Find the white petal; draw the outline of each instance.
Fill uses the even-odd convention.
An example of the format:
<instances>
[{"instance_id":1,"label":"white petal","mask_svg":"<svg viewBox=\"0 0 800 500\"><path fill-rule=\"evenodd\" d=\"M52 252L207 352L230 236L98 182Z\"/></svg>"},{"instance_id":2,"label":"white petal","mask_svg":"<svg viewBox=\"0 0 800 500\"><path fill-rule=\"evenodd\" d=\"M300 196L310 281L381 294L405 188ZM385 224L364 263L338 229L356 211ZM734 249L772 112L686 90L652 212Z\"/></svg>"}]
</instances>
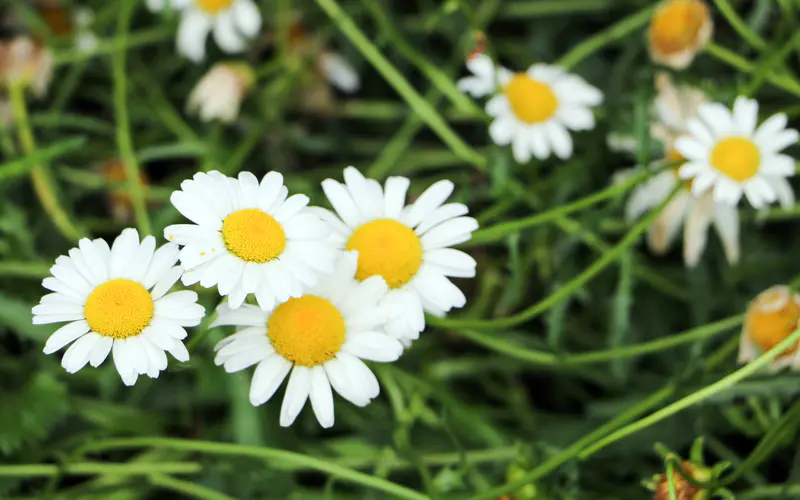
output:
<instances>
[{"instance_id":1,"label":"white petal","mask_svg":"<svg viewBox=\"0 0 800 500\"><path fill-rule=\"evenodd\" d=\"M159 280L153 288L151 292L151 295L154 300L158 300L165 295L180 278L183 272L180 266L175 266L161 276Z\"/></svg>"},{"instance_id":2,"label":"white petal","mask_svg":"<svg viewBox=\"0 0 800 500\"><path fill-rule=\"evenodd\" d=\"M95 345L90 353L89 362L91 366L96 367L103 363L111 351L114 339L110 337L100 336L100 339Z\"/></svg>"},{"instance_id":3,"label":"white petal","mask_svg":"<svg viewBox=\"0 0 800 500\"><path fill-rule=\"evenodd\" d=\"M245 39L237 32L233 15L230 11L222 11L215 16L213 32L215 40L224 53L238 53L243 51L246 46Z\"/></svg>"},{"instance_id":4,"label":"white petal","mask_svg":"<svg viewBox=\"0 0 800 500\"><path fill-rule=\"evenodd\" d=\"M462 291L449 281L445 276L434 271L430 268L423 265L411 282L414 288L420 295L420 297L446 312L454 307L458 308L463 307L466 303L466 299Z\"/></svg>"},{"instance_id":5,"label":"white petal","mask_svg":"<svg viewBox=\"0 0 800 500\"><path fill-rule=\"evenodd\" d=\"M561 159L567 159L571 157L573 149L573 144L570 136L563 126L555 122L551 122L545 128L551 147L557 157Z\"/></svg>"},{"instance_id":6,"label":"white petal","mask_svg":"<svg viewBox=\"0 0 800 500\"><path fill-rule=\"evenodd\" d=\"M323 192L342 221L349 226L353 228L361 224L362 219L361 214L349 192L343 185L336 181L331 179L327 179L322 182Z\"/></svg>"},{"instance_id":7,"label":"white petal","mask_svg":"<svg viewBox=\"0 0 800 500\"><path fill-rule=\"evenodd\" d=\"M684 259L687 266L694 267L699 261L701 255L706 245L709 226L714 216L715 206L712 196L704 195L695 201L686 218L684 234Z\"/></svg>"},{"instance_id":8,"label":"white petal","mask_svg":"<svg viewBox=\"0 0 800 500\"><path fill-rule=\"evenodd\" d=\"M740 253L740 245L739 240L740 226L738 208L725 205L716 204L714 212L714 225L722 243L725 254L729 264L734 265L739 261Z\"/></svg>"},{"instance_id":9,"label":"white petal","mask_svg":"<svg viewBox=\"0 0 800 500\"><path fill-rule=\"evenodd\" d=\"M305 195L301 194L295 194L287 199L274 214L274 218L280 223L282 224L290 219L300 212L303 208L307 206L309 202L309 198Z\"/></svg>"},{"instance_id":10,"label":"white petal","mask_svg":"<svg viewBox=\"0 0 800 500\"><path fill-rule=\"evenodd\" d=\"M786 127L788 120L787 116L783 113L777 113L762 123L758 128L754 136L754 140L758 143L762 143L769 140L769 139L777 134Z\"/></svg>"},{"instance_id":11,"label":"white petal","mask_svg":"<svg viewBox=\"0 0 800 500\"><path fill-rule=\"evenodd\" d=\"M425 218L422 221L415 230L416 235L422 235L432 228L443 222L468 213L468 209L465 205L458 203L450 203L441 206L432 212Z\"/></svg>"},{"instance_id":12,"label":"white petal","mask_svg":"<svg viewBox=\"0 0 800 500\"><path fill-rule=\"evenodd\" d=\"M212 26L211 19L203 13L193 8L185 10L179 26L177 37L177 51L196 63L205 59L205 45L208 34Z\"/></svg>"},{"instance_id":13,"label":"white petal","mask_svg":"<svg viewBox=\"0 0 800 500\"><path fill-rule=\"evenodd\" d=\"M172 243L167 243L156 250L151 261L148 269L142 282L143 286L147 289L153 288L157 283L165 278L165 274L174 266L178 259L179 253L179 247Z\"/></svg>"},{"instance_id":14,"label":"white petal","mask_svg":"<svg viewBox=\"0 0 800 500\"><path fill-rule=\"evenodd\" d=\"M322 428L329 428L333 426L334 422L334 413L333 398L330 384L323 366L316 366L310 369L310 388L309 395L313 411Z\"/></svg>"},{"instance_id":15,"label":"white petal","mask_svg":"<svg viewBox=\"0 0 800 500\"><path fill-rule=\"evenodd\" d=\"M399 218L405 205L406 194L410 184L410 179L403 177L388 177L385 183L384 212L384 216L388 218L395 219Z\"/></svg>"},{"instance_id":16,"label":"white petal","mask_svg":"<svg viewBox=\"0 0 800 500\"><path fill-rule=\"evenodd\" d=\"M185 346L181 341L176 339L173 342L172 346L167 350L177 361L182 362L188 362L190 358L189 353Z\"/></svg>"},{"instance_id":17,"label":"white petal","mask_svg":"<svg viewBox=\"0 0 800 500\"><path fill-rule=\"evenodd\" d=\"M113 360L116 368L125 385L129 386L133 386L138 378L138 374L134 368L132 359L129 357L127 341L123 340L117 340L113 342L112 351Z\"/></svg>"},{"instance_id":18,"label":"white petal","mask_svg":"<svg viewBox=\"0 0 800 500\"><path fill-rule=\"evenodd\" d=\"M232 7L232 12L237 26L242 33L249 38L255 37L261 29L262 21L261 13L255 3L250 0L237 0Z\"/></svg>"},{"instance_id":19,"label":"white petal","mask_svg":"<svg viewBox=\"0 0 800 500\"><path fill-rule=\"evenodd\" d=\"M88 322L84 319L82 319L63 326L54 332L47 340L43 352L46 354L51 354L59 350L68 344L78 339L87 333L90 329Z\"/></svg>"},{"instance_id":20,"label":"white petal","mask_svg":"<svg viewBox=\"0 0 800 500\"><path fill-rule=\"evenodd\" d=\"M440 180L427 188L409 208L407 213L403 218L404 223L413 228L429 215L437 208L443 204L451 194L454 188L454 184L448 180Z\"/></svg>"},{"instance_id":21,"label":"white petal","mask_svg":"<svg viewBox=\"0 0 800 500\"><path fill-rule=\"evenodd\" d=\"M433 228L420 238L424 250L426 251L455 245L469 240L472 232L478 229L478 223L474 218L468 217L458 217L447 221Z\"/></svg>"},{"instance_id":22,"label":"white petal","mask_svg":"<svg viewBox=\"0 0 800 500\"><path fill-rule=\"evenodd\" d=\"M88 363L91 352L95 346L100 340L100 335L93 332L83 336L74 342L65 353L62 359L62 365L68 373L76 373Z\"/></svg>"},{"instance_id":23,"label":"white petal","mask_svg":"<svg viewBox=\"0 0 800 500\"><path fill-rule=\"evenodd\" d=\"M283 176L278 172L270 171L262 178L259 189L259 193L258 208L266 213L276 200L283 186Z\"/></svg>"},{"instance_id":24,"label":"white petal","mask_svg":"<svg viewBox=\"0 0 800 500\"><path fill-rule=\"evenodd\" d=\"M156 242L154 236L146 236L142 241L135 253L128 264L125 275L128 278L141 283L144 278L154 253Z\"/></svg>"},{"instance_id":25,"label":"white petal","mask_svg":"<svg viewBox=\"0 0 800 500\"><path fill-rule=\"evenodd\" d=\"M343 351L363 359L380 362L389 362L397 360L403 352L403 346L396 340L383 333L373 332L359 332L349 334L342 348Z\"/></svg>"},{"instance_id":26,"label":"white petal","mask_svg":"<svg viewBox=\"0 0 800 500\"><path fill-rule=\"evenodd\" d=\"M733 114L734 126L737 131L744 136L751 137L755 129L758 117L758 106L757 101L742 96L738 96L735 101L733 108Z\"/></svg>"},{"instance_id":27,"label":"white petal","mask_svg":"<svg viewBox=\"0 0 800 500\"><path fill-rule=\"evenodd\" d=\"M355 378L359 375L351 372L347 364L338 358L333 358L323 365L326 374L330 384L335 391L345 399L360 407L366 406L370 401L370 397L362 381Z\"/></svg>"},{"instance_id":28,"label":"white petal","mask_svg":"<svg viewBox=\"0 0 800 500\"><path fill-rule=\"evenodd\" d=\"M303 407L309 395L311 381L309 368L300 366L295 366L292 371L285 393L281 408L280 419L280 427L287 427L292 424Z\"/></svg>"},{"instance_id":29,"label":"white petal","mask_svg":"<svg viewBox=\"0 0 800 500\"><path fill-rule=\"evenodd\" d=\"M251 384L250 393L250 402L255 406L261 405L270 399L274 394L292 368L292 364L281 356L276 354L262 361L255 370Z\"/></svg>"},{"instance_id":30,"label":"white petal","mask_svg":"<svg viewBox=\"0 0 800 500\"><path fill-rule=\"evenodd\" d=\"M425 252L424 257L425 262L435 265L445 271L445 276L462 277L475 277L476 262L474 258L462 251L448 248L442 248Z\"/></svg>"}]
</instances>

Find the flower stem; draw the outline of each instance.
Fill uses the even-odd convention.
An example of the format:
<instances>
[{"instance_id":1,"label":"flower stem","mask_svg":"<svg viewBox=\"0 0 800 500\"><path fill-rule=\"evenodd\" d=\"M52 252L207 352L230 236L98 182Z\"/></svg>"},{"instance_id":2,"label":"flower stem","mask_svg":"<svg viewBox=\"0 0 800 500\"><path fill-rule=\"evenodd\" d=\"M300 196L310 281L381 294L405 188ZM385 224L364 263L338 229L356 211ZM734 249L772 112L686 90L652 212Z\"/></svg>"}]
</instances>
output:
<instances>
[{"instance_id":1,"label":"flower stem","mask_svg":"<svg viewBox=\"0 0 800 500\"><path fill-rule=\"evenodd\" d=\"M235 500L234 498L204 486L191 482L177 479L165 474L152 474L149 478L150 483L156 486L176 492L181 493L186 496L204 500Z\"/></svg>"},{"instance_id":2,"label":"flower stem","mask_svg":"<svg viewBox=\"0 0 800 500\"><path fill-rule=\"evenodd\" d=\"M133 207L138 228L142 237L143 236L152 234L151 225L145 202L142 184L140 180L140 169L133 148L130 132L130 126L127 105L127 77L125 73L126 57L126 50L121 50L113 56L112 72L114 88L114 104L117 123L116 129L117 143L127 179L127 184ZM129 27L133 11L136 4L135 0L123 0L117 24L117 39L120 46L124 46L127 41Z\"/></svg>"},{"instance_id":3,"label":"flower stem","mask_svg":"<svg viewBox=\"0 0 800 500\"><path fill-rule=\"evenodd\" d=\"M60 205L57 185L53 179L51 171L48 165L43 162L31 168L30 174L35 192L44 209L60 233L69 240L76 241L84 235L72 222L64 208ZM15 117L20 142L24 153L32 156L37 153L37 148L30 124L24 94L24 88L20 85L11 85L8 90L13 112Z\"/></svg>"},{"instance_id":4,"label":"flower stem","mask_svg":"<svg viewBox=\"0 0 800 500\"><path fill-rule=\"evenodd\" d=\"M0 465L0 477L50 477L64 474L69 475L146 475L155 473L174 474L192 474L201 472L202 468L199 463L187 462L135 463L137 462L123 463L84 462L80 463L66 464L62 466L47 464Z\"/></svg>"}]
</instances>

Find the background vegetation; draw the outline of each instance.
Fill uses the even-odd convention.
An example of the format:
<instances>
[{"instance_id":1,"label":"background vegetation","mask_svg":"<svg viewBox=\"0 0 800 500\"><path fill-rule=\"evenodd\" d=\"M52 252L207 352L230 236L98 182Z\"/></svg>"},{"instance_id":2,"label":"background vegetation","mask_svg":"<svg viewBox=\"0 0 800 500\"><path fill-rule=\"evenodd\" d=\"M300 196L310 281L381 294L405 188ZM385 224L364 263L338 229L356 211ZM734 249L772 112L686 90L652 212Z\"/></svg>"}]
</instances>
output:
<instances>
[{"instance_id":1,"label":"background vegetation","mask_svg":"<svg viewBox=\"0 0 800 500\"><path fill-rule=\"evenodd\" d=\"M765 374L762 360L739 371L734 361L741 315L751 297L772 284L791 282L799 272L798 210L742 211L742 262L730 268L714 235L698 268L687 271L677 250L662 258L650 256L640 241L648 220L629 228L620 218L628 190L609 187L615 171L659 156L647 133L656 67L649 62L644 32L655 4L649 0L259 0L268 33L242 57L255 67L259 80L235 125L202 124L182 111L191 88L221 54L210 43L207 63L195 66L174 53L175 19L156 17L134 0L70 2L94 7L99 45L95 56L78 53L69 39L53 37L27 1L7 2L7 10L55 48L55 78L47 98L28 103L35 146L16 122L3 132L0 191L0 498L134 499L138 498L279 499L496 499L512 492L519 499L633 499L653 496L639 483L666 467L653 445L659 441L686 457L694 438L704 436L706 463L732 462L726 477L738 499L800 498L800 475L800 452L796 440L800 378L793 373ZM41 349L53 326L32 326L30 309L43 293L40 283L56 255L65 254L79 233L112 238L125 226L135 225L160 237L163 227L181 218L167 200L180 181L201 169L283 173L291 191L308 193L314 203L325 204L318 183L351 163L377 179L392 174L411 176L414 196L438 178L449 178L483 228L467 246L478 261L478 278L458 282L468 296L467 308L433 324L396 364L376 367L383 395L363 410L337 400L335 429L322 431L309 410L288 430L278 427L278 400L256 409L248 401L249 372L229 376L213 364L212 346L229 332L204 325L189 333L190 363L172 365L158 380L140 379L134 388L123 387L111 363L70 376ZM453 87L482 30L494 54L509 67L523 68L536 61L563 63L606 93L595 131L576 134L574 158L516 165L508 149L490 144L483 110ZM716 27L714 41L678 79L704 87L715 100L728 103L740 92L759 98L762 118L782 110L797 124L800 83L790 75L800 61L797 0L711 1ZM353 97L335 93L329 105L309 107L311 92L326 92L314 65L319 46L298 44L290 27L296 11L308 31L352 61L364 85ZM140 189L99 166L121 157L146 175L146 212L133 219L130 204ZM46 215L29 179L33 168L47 165L63 212L59 221ZM638 157L611 152L606 139L611 132L632 135L639 142ZM209 311L219 302L216 292L197 290Z\"/></svg>"}]
</instances>

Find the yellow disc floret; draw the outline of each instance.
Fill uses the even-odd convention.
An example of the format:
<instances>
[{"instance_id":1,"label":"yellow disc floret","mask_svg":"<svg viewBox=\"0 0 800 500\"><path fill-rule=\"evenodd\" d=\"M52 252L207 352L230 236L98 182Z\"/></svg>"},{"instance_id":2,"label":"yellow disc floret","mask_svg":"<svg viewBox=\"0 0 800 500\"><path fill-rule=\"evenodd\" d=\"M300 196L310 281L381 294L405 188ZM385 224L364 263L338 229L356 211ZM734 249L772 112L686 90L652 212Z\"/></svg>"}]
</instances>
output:
<instances>
[{"instance_id":1,"label":"yellow disc floret","mask_svg":"<svg viewBox=\"0 0 800 500\"><path fill-rule=\"evenodd\" d=\"M270 215L258 209L243 209L228 215L224 220L222 230L223 240L228 251L243 260L248 262L265 263L275 259L284 251L286 244L286 237L283 227Z\"/></svg>"},{"instance_id":2,"label":"yellow disc floret","mask_svg":"<svg viewBox=\"0 0 800 500\"><path fill-rule=\"evenodd\" d=\"M305 295L299 298L292 298L276 307L269 319L267 325L268 335L277 353L297 365L311 367L323 364L338 353L345 339L345 322L339 310L327 300L313 295Z\"/></svg>"},{"instance_id":3,"label":"yellow disc floret","mask_svg":"<svg viewBox=\"0 0 800 500\"><path fill-rule=\"evenodd\" d=\"M656 52L663 54L673 54L690 49L697 43L702 29L709 19L709 10L703 2L698 0L672 0L667 2L657 11L652 20L649 33L651 45Z\"/></svg>"},{"instance_id":4,"label":"yellow disc floret","mask_svg":"<svg viewBox=\"0 0 800 500\"><path fill-rule=\"evenodd\" d=\"M757 173L760 163L760 153L758 148L751 140L740 137L731 137L719 141L712 151L710 161L711 165L717 170L734 180L741 182L753 177Z\"/></svg>"},{"instance_id":5,"label":"yellow disc floret","mask_svg":"<svg viewBox=\"0 0 800 500\"><path fill-rule=\"evenodd\" d=\"M775 286L761 293L748 308L745 325L748 338L763 352L767 351L782 341L790 334L798 328L798 320L800 320L800 307L788 288L784 286ZM784 355L796 352L797 344L794 347L786 351Z\"/></svg>"},{"instance_id":6,"label":"yellow disc floret","mask_svg":"<svg viewBox=\"0 0 800 500\"><path fill-rule=\"evenodd\" d=\"M93 332L120 340L140 334L150 323L154 314L154 302L149 292L140 283L126 279L114 279L96 287L87 299L84 309L86 319Z\"/></svg>"},{"instance_id":7,"label":"yellow disc floret","mask_svg":"<svg viewBox=\"0 0 800 500\"><path fill-rule=\"evenodd\" d=\"M529 124L539 123L548 120L555 114L558 104L556 96L549 86L541 82L532 79L525 73L516 73L505 86L503 91L513 112L519 120Z\"/></svg>"},{"instance_id":8,"label":"yellow disc floret","mask_svg":"<svg viewBox=\"0 0 800 500\"><path fill-rule=\"evenodd\" d=\"M223 10L228 9L231 5L233 0L195 0L198 7L205 12L209 14L216 14Z\"/></svg>"},{"instance_id":9,"label":"yellow disc floret","mask_svg":"<svg viewBox=\"0 0 800 500\"><path fill-rule=\"evenodd\" d=\"M374 275L382 276L390 288L398 288L406 284L417 272L422 262L422 248L420 240L412 229L397 221L390 219L377 219L360 226L352 234L345 249L358 251L358 263L356 278L362 281Z\"/></svg>"}]
</instances>

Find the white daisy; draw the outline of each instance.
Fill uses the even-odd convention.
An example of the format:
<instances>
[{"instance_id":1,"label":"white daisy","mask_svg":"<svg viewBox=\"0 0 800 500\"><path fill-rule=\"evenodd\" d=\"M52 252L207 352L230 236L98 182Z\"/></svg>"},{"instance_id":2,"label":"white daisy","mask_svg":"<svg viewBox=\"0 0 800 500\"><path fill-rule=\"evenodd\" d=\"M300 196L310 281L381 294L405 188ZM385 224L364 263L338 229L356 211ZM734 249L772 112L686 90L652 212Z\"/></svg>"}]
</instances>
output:
<instances>
[{"instance_id":1,"label":"white daisy","mask_svg":"<svg viewBox=\"0 0 800 500\"><path fill-rule=\"evenodd\" d=\"M332 243L342 249L358 251L358 268L356 278L363 281L378 274L384 278L390 289L384 300L385 304L398 307L406 312L385 325L387 332L407 345L425 328L424 311L441 317L455 307L463 307L466 302L465 296L447 277L475 277L475 259L465 253L448 247L468 241L478 226L476 219L465 217L469 209L461 203L444 203L453 191L454 184L444 179L432 185L412 204L405 206L406 193L410 183L409 179L402 177L389 177L383 190L377 181L365 178L352 166L344 170L344 184L328 178L322 184L323 190L338 216L326 210L320 209L332 227Z\"/></svg>"},{"instance_id":2,"label":"white daisy","mask_svg":"<svg viewBox=\"0 0 800 500\"><path fill-rule=\"evenodd\" d=\"M191 113L197 113L205 123L215 119L228 123L232 122L238 117L241 104L244 98L255 82L255 76L251 67L245 63L218 63L203 77L190 94L187 104L187 111Z\"/></svg>"},{"instance_id":3,"label":"white daisy","mask_svg":"<svg viewBox=\"0 0 800 500\"><path fill-rule=\"evenodd\" d=\"M326 429L334 424L332 388L344 398L358 406L365 406L379 394L378 380L361 359L382 362L395 361L403 351L402 345L381 330L392 314L388 307L379 305L387 290L387 284L378 275L360 282L354 280L357 270L357 256L355 252L344 252L338 262L335 270L307 293L283 303L269 313L247 304L234 311L223 303L218 309L218 317L212 325L237 325L239 331L216 345L216 365L224 365L226 372L236 372L257 364L250 388L250 402L256 406L268 402L291 370L280 413L280 425L285 427L292 424L308 398L319 423Z\"/></svg>"},{"instance_id":4,"label":"white daisy","mask_svg":"<svg viewBox=\"0 0 800 500\"><path fill-rule=\"evenodd\" d=\"M254 38L261 29L262 19L259 9L252 0L146 0L151 11L161 11L167 8L183 11L177 38L178 51L197 63L205 58L205 46L208 33L213 30L214 39L224 53L238 53L245 50L248 40Z\"/></svg>"},{"instance_id":5,"label":"white daisy","mask_svg":"<svg viewBox=\"0 0 800 500\"><path fill-rule=\"evenodd\" d=\"M648 246L654 253L661 254L665 253L683 225L683 254L686 265L692 267L697 264L706 244L708 230L713 223L720 237L728 262L734 264L739 261L740 251L739 237L740 229L738 209L728 204L716 203L710 192L697 197L690 193L690 183L678 179L678 166L656 174L653 178L635 189L626 206L626 219L631 222L658 205L681 183L682 188L658 216L648 230ZM651 124L651 135L662 143L666 154L666 159L653 163L652 168L661 169L665 164L684 160L674 148L674 139L687 131L688 121L696 116L699 106L705 102L705 95L698 89L674 86L669 76L663 73L656 76L657 95L653 103L655 119Z\"/></svg>"},{"instance_id":6,"label":"white daisy","mask_svg":"<svg viewBox=\"0 0 800 500\"><path fill-rule=\"evenodd\" d=\"M738 363L747 363L752 361L760 355L776 346L797 329L800 318L800 295L793 293L789 287L784 285L776 285L760 293L750 304L747 310L743 327L741 331ZM800 345L796 344L773 360L770 366L771 371L779 371L787 366L796 371L800 370Z\"/></svg>"},{"instance_id":7,"label":"white daisy","mask_svg":"<svg viewBox=\"0 0 800 500\"><path fill-rule=\"evenodd\" d=\"M63 356L62 365L69 373L75 373L87 364L97 367L113 352L113 361L124 383L130 387L141 374L155 379L167 366L165 351L181 362L187 362L190 355L181 341L188 335L183 327L197 326L205 314L204 308L197 303L197 293L185 290L166 294L181 276L181 267L175 266L179 250L175 244L166 244L155 250L156 239L149 235L140 242L137 230L128 228L123 231L110 248L103 239L81 239L78 247L69 251L69 256L59 256L51 270L52 277L45 278L42 285L55 293L43 296L39 304L33 308L33 324L68 323L50 336L44 348L44 354L50 354L72 343Z\"/></svg>"},{"instance_id":8,"label":"white daisy","mask_svg":"<svg viewBox=\"0 0 800 500\"><path fill-rule=\"evenodd\" d=\"M317 214L307 207L309 200L305 195L297 194L287 198L288 190L283 184L283 176L277 172L267 173L260 183L252 173L240 172L238 180L214 171L207 173L198 173L181 184L181 190L173 192L171 201L181 214L194 223L168 226L163 233L167 239L183 246L180 255L181 264L186 271L181 280L186 286L197 283L206 288L217 286L220 295L227 296L232 309L238 308L249 294L254 294L262 309L269 310L292 297L300 297L304 290L317 284L319 274L331 271L337 252L327 240L330 230Z\"/></svg>"},{"instance_id":9,"label":"white daisy","mask_svg":"<svg viewBox=\"0 0 800 500\"><path fill-rule=\"evenodd\" d=\"M361 87L360 77L353 67L344 57L337 53L333 52L324 52L317 58L317 63L320 71L325 78L329 83L343 92L351 94L357 92Z\"/></svg>"},{"instance_id":10,"label":"white daisy","mask_svg":"<svg viewBox=\"0 0 800 500\"><path fill-rule=\"evenodd\" d=\"M783 113L775 114L756 129L758 117L758 102L741 96L735 101L732 113L719 103L707 103L700 106L698 112L699 118L690 119L688 123L689 134L676 139L675 148L689 161L680 168L679 175L685 179L693 179L692 192L698 196L713 187L714 201L736 205L744 193L751 205L760 208L778 199L783 207L791 207L794 203L794 194L786 178L793 175L795 171L794 159L779 152L798 141L798 134L796 130L786 128L787 118Z\"/></svg>"},{"instance_id":11,"label":"white daisy","mask_svg":"<svg viewBox=\"0 0 800 500\"><path fill-rule=\"evenodd\" d=\"M556 66L534 64L525 72L514 73L503 67L496 68L488 56L480 54L468 58L467 67L475 75L458 81L458 88L476 98L495 94L486 104L486 112L495 118L489 129L490 135L496 144L503 146L511 144L515 160L526 164L532 157L542 160L550 156L551 152L561 159L568 159L573 153L573 142L567 130L589 130L595 127L595 119L589 107L602 103L602 93L579 77L568 73Z\"/></svg>"}]
</instances>

